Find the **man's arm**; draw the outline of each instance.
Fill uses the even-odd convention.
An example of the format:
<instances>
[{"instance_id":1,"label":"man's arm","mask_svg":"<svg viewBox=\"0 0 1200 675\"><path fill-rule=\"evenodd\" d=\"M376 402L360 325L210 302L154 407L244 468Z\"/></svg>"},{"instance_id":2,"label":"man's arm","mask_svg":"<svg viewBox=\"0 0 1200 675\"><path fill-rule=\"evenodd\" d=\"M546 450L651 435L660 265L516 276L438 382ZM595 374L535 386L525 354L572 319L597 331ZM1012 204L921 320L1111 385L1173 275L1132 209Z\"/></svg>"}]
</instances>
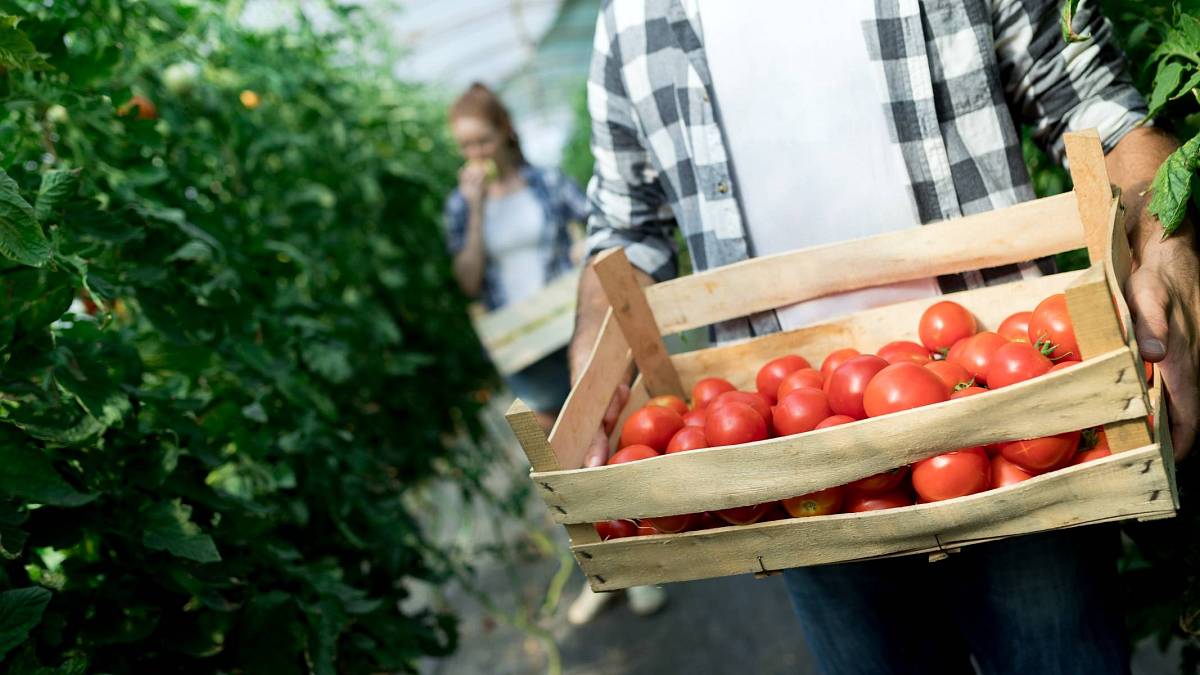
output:
<instances>
[{"instance_id":1,"label":"man's arm","mask_svg":"<svg viewBox=\"0 0 1200 675\"><path fill-rule=\"evenodd\" d=\"M1163 239L1160 221L1146 210L1150 195L1146 192L1159 166L1180 145L1170 134L1154 128L1141 128L1126 134L1105 158L1110 178L1122 191L1122 198L1127 208L1127 226L1135 267L1125 289L1135 323L1135 331L1142 358L1158 364L1171 404L1171 430L1177 460L1186 456L1196 439L1197 419L1200 415L1200 392L1197 388L1200 368L1200 264L1197 258L1194 225L1186 220L1172 236Z\"/></svg>"},{"instance_id":2,"label":"man's arm","mask_svg":"<svg viewBox=\"0 0 1200 675\"><path fill-rule=\"evenodd\" d=\"M676 254L671 231L675 226L654 164L638 133L633 102L629 99L622 80L620 38L616 28L616 8L609 3L602 11L597 23L588 89L588 106L592 124L592 149L595 160L594 173L588 187L588 196L591 212L588 222L587 259L608 248L622 246L642 283L671 278L675 273ZM569 358L573 382L579 377L595 343L608 306L597 276L590 267L585 267L579 285L575 333L569 347ZM584 460L584 467L603 465L608 456L606 434L610 433L629 394L628 384L621 384L606 413L602 430L598 430Z\"/></svg>"}]
</instances>

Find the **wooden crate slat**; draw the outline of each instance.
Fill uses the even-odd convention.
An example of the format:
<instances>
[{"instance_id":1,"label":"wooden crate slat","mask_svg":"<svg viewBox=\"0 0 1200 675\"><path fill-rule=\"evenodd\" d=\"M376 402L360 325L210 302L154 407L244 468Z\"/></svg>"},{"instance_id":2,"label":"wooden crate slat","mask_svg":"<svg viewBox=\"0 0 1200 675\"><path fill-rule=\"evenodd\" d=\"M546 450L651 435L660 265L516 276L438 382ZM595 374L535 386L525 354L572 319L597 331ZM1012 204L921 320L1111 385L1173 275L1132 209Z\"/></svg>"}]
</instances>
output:
<instances>
[{"instance_id":1,"label":"wooden crate slat","mask_svg":"<svg viewBox=\"0 0 1200 675\"><path fill-rule=\"evenodd\" d=\"M921 226L872 237L757 258L650 286L645 292L661 333L665 335L837 292L1029 260L1085 245L1073 192L986 213Z\"/></svg>"},{"instance_id":2,"label":"wooden crate slat","mask_svg":"<svg viewBox=\"0 0 1200 675\"><path fill-rule=\"evenodd\" d=\"M583 373L575 383L549 436L549 444L554 448L560 467L568 469L579 468L582 464L587 446L600 425L616 387L624 377L632 360L629 346L610 310L606 317Z\"/></svg>"},{"instance_id":3,"label":"wooden crate slat","mask_svg":"<svg viewBox=\"0 0 1200 675\"><path fill-rule=\"evenodd\" d=\"M971 310L982 326L993 330L1013 312L1033 309L1042 298L1063 291L1083 273L1074 271L956 293L900 303L860 312L838 319L790 331L776 333L746 341L679 354L672 357L684 387L690 389L698 379L711 376L725 378L739 388L753 390L757 369L767 361L784 353L798 353L818 367L827 354L837 349L850 346L869 354L888 342L904 339L918 341L917 328L919 316L928 306L946 299L954 300Z\"/></svg>"},{"instance_id":4,"label":"wooden crate slat","mask_svg":"<svg viewBox=\"0 0 1200 675\"><path fill-rule=\"evenodd\" d=\"M1166 490L1160 448L1152 446L1044 475L1007 487L954 500L893 510L779 521L682 534L632 538L572 547L594 591L614 590L635 585L681 581L870 558L945 550L1016 534L1062 528L1171 512L1172 504Z\"/></svg>"},{"instance_id":5,"label":"wooden crate slat","mask_svg":"<svg viewBox=\"0 0 1200 675\"><path fill-rule=\"evenodd\" d=\"M750 444L677 453L631 463L573 471L532 473L558 522L585 522L621 518L672 515L753 504L807 493L821 488L841 484L957 448L1020 438L1030 438L1085 428L1110 421L1146 416L1146 407L1129 351L1121 349L1065 370L983 394L808 433Z\"/></svg>"},{"instance_id":6,"label":"wooden crate slat","mask_svg":"<svg viewBox=\"0 0 1200 675\"><path fill-rule=\"evenodd\" d=\"M513 303L478 317L474 320L475 329L484 345L490 351L504 346L528 331L528 327L545 321L546 317L559 313L563 307L569 307L573 313L580 272L577 268L558 277L524 302Z\"/></svg>"},{"instance_id":7,"label":"wooden crate slat","mask_svg":"<svg viewBox=\"0 0 1200 675\"><path fill-rule=\"evenodd\" d=\"M575 320L575 307L573 302L559 307L552 313L545 316L527 332L497 347L488 349L489 357L501 375L510 375L519 371L566 346L572 337Z\"/></svg>"}]
</instances>

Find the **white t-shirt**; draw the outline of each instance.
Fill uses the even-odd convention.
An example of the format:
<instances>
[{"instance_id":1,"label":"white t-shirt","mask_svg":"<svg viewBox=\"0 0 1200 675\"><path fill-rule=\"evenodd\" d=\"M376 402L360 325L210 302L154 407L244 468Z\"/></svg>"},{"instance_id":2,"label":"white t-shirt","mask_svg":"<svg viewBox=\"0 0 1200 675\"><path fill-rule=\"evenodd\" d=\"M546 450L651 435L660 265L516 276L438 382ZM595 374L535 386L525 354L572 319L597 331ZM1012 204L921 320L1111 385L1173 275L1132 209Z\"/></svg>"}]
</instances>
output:
<instances>
[{"instance_id":1,"label":"white t-shirt","mask_svg":"<svg viewBox=\"0 0 1200 675\"><path fill-rule=\"evenodd\" d=\"M498 267L497 279L502 289L506 304L518 302L539 291L545 285L545 263L539 250L539 243L545 228L545 213L529 187L501 197L489 197L485 203L483 230L485 250L490 263Z\"/></svg>"},{"instance_id":2,"label":"white t-shirt","mask_svg":"<svg viewBox=\"0 0 1200 675\"><path fill-rule=\"evenodd\" d=\"M865 0L813 3L790 0L757 0L750 4L725 0L697 0L705 51L715 91L717 112L725 134L753 253L760 256L910 228L919 224L901 151L890 139L881 74L869 60L861 22L869 10ZM936 278L827 296L776 310L784 330L864 309L938 294Z\"/></svg>"}]
</instances>

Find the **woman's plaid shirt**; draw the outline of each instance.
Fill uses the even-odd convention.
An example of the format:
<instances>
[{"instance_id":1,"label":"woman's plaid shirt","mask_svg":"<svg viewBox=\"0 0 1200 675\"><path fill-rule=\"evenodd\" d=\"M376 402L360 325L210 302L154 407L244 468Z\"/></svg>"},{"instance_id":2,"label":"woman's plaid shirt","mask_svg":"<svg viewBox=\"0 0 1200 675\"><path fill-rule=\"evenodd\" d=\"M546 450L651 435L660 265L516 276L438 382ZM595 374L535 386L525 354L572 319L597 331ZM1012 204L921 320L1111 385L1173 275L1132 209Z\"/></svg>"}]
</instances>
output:
<instances>
[{"instance_id":1,"label":"woman's plaid shirt","mask_svg":"<svg viewBox=\"0 0 1200 675\"><path fill-rule=\"evenodd\" d=\"M1058 161L1063 161L1063 132L1096 127L1107 151L1145 116L1147 105L1131 83L1123 55L1113 41L1112 29L1090 0L1081 1L1073 28L1092 39L1081 43L1065 44L1058 22L1061 0L875 0L873 17L863 22L863 35L879 76L886 82L887 100L879 101L890 121L891 138L901 149L908 172L909 186L921 222L930 222L1009 206L1035 197L1023 158L1017 123L1029 124L1037 141ZM703 47L701 23L695 0L614 0L604 3L597 25L588 91L595 170L590 186L589 254L622 245L632 263L662 281L677 271L673 229L679 227L698 271L752 257ZM1043 263L988 269L940 279L944 291L950 291L1039 274ZM717 338L722 341L779 330L773 311L717 326ZM794 111L797 124L804 124L803 111Z\"/></svg>"}]
</instances>

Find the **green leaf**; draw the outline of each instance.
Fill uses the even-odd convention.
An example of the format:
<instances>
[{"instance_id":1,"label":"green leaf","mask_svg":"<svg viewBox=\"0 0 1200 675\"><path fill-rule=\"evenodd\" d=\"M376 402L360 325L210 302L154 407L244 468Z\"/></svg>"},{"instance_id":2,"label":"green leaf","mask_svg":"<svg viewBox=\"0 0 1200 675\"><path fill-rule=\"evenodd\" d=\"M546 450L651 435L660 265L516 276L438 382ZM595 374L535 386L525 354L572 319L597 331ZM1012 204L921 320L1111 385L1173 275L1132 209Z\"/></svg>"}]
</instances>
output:
<instances>
[{"instance_id":1,"label":"green leaf","mask_svg":"<svg viewBox=\"0 0 1200 675\"><path fill-rule=\"evenodd\" d=\"M69 507L82 505L95 499L96 495L79 493L57 473L47 455L33 444L28 442L20 442L18 434L5 434L0 437L4 442L3 448L4 461L0 462L0 492L28 500L35 503ZM14 443L8 440L13 439L19 441Z\"/></svg>"},{"instance_id":2,"label":"green leaf","mask_svg":"<svg viewBox=\"0 0 1200 675\"><path fill-rule=\"evenodd\" d=\"M1151 186L1152 194L1148 209L1150 213L1158 217L1163 227L1163 237L1170 236L1179 226L1186 215L1189 200L1192 196L1193 176L1200 166L1200 133L1169 156L1157 172Z\"/></svg>"},{"instance_id":3,"label":"green leaf","mask_svg":"<svg viewBox=\"0 0 1200 675\"><path fill-rule=\"evenodd\" d=\"M19 263L32 266L41 266L49 259L51 251L50 245L38 223L34 209L20 196L18 184L1 169L0 172L0 253Z\"/></svg>"},{"instance_id":4,"label":"green leaf","mask_svg":"<svg viewBox=\"0 0 1200 675\"><path fill-rule=\"evenodd\" d=\"M204 563L221 561L221 558L211 537L201 533L199 526L190 521L191 507L183 504L179 499L142 508L146 519L142 540L144 545L155 550L165 550L176 556Z\"/></svg>"},{"instance_id":5,"label":"green leaf","mask_svg":"<svg viewBox=\"0 0 1200 675\"><path fill-rule=\"evenodd\" d=\"M1153 118L1170 99L1174 97L1185 69L1183 65L1175 62L1165 62L1160 62L1154 82L1154 87L1148 102L1149 108L1146 119Z\"/></svg>"},{"instance_id":6,"label":"green leaf","mask_svg":"<svg viewBox=\"0 0 1200 675\"><path fill-rule=\"evenodd\" d=\"M1188 13L1181 13L1178 18L1178 22L1168 30L1161 43L1148 57L1150 63L1166 57L1177 56L1194 63L1197 55L1200 51L1200 17L1194 16Z\"/></svg>"},{"instance_id":7,"label":"green leaf","mask_svg":"<svg viewBox=\"0 0 1200 675\"><path fill-rule=\"evenodd\" d=\"M42 175L42 179L35 205L35 214L38 221L44 223L51 219L53 212L75 193L77 187L79 170L52 170Z\"/></svg>"},{"instance_id":8,"label":"green leaf","mask_svg":"<svg viewBox=\"0 0 1200 675\"><path fill-rule=\"evenodd\" d=\"M1085 34L1081 35L1076 33L1072 26L1077 10L1079 0L1066 0L1063 7L1060 21L1063 38L1068 44L1090 40L1092 36Z\"/></svg>"},{"instance_id":9,"label":"green leaf","mask_svg":"<svg viewBox=\"0 0 1200 675\"><path fill-rule=\"evenodd\" d=\"M348 381L353 374L349 359L349 351L345 345L333 343L312 342L305 346L302 352L305 363L316 373L333 383L338 384Z\"/></svg>"},{"instance_id":10,"label":"green leaf","mask_svg":"<svg viewBox=\"0 0 1200 675\"><path fill-rule=\"evenodd\" d=\"M10 590L0 593L0 658L4 657L8 652L26 639L30 631L40 623L44 611L51 597L51 592L45 588L35 587Z\"/></svg>"},{"instance_id":11,"label":"green leaf","mask_svg":"<svg viewBox=\"0 0 1200 675\"><path fill-rule=\"evenodd\" d=\"M25 34L16 27L21 18L9 15L0 15L0 65L11 70L26 70L39 71L52 69L39 53Z\"/></svg>"}]
</instances>

